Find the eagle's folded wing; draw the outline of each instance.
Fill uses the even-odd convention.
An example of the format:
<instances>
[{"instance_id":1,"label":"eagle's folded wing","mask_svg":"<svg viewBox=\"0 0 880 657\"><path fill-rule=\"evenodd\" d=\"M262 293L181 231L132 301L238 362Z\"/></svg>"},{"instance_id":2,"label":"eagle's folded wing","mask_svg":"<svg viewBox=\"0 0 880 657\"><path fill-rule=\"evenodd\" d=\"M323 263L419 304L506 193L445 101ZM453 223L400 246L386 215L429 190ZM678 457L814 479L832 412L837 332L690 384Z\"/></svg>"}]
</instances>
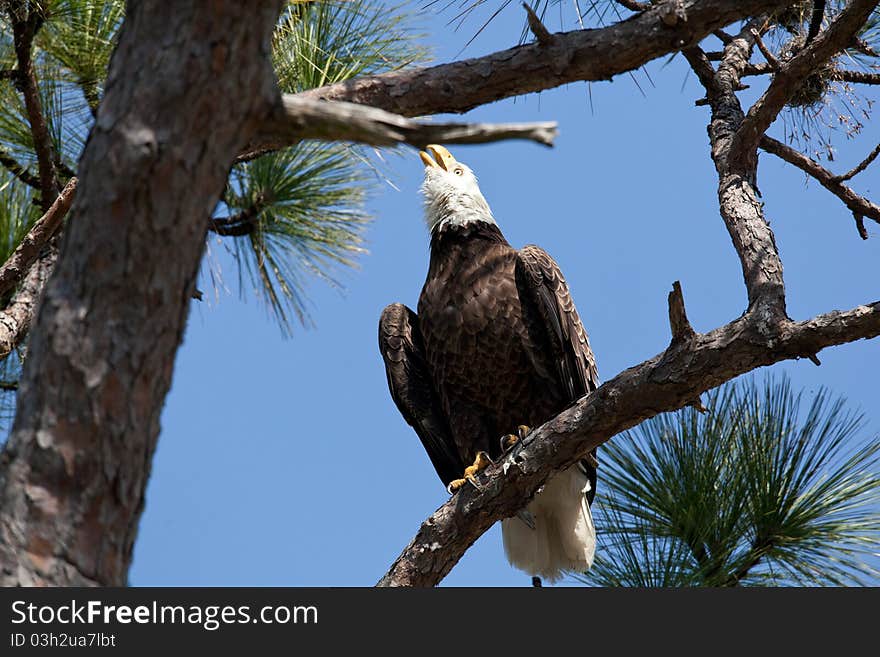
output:
<instances>
[{"instance_id":1,"label":"eagle's folded wing","mask_svg":"<svg viewBox=\"0 0 880 657\"><path fill-rule=\"evenodd\" d=\"M394 401L407 423L413 427L420 439L444 485L462 476L464 468L452 438L447 419L443 412L433 386L424 353L424 348L417 315L405 305L397 303L385 307L379 322L379 349L384 361L389 388Z\"/></svg>"},{"instance_id":2,"label":"eagle's folded wing","mask_svg":"<svg viewBox=\"0 0 880 657\"><path fill-rule=\"evenodd\" d=\"M586 333L575 306L567 284L558 265L547 252L535 245L527 245L518 251L517 268L517 282L521 300L541 318L553 354L559 381L565 388L572 403L598 387L599 381L595 359ZM594 458L585 460L582 465L587 472L592 489L587 495L591 502L596 491L595 449L590 455Z\"/></svg>"}]
</instances>

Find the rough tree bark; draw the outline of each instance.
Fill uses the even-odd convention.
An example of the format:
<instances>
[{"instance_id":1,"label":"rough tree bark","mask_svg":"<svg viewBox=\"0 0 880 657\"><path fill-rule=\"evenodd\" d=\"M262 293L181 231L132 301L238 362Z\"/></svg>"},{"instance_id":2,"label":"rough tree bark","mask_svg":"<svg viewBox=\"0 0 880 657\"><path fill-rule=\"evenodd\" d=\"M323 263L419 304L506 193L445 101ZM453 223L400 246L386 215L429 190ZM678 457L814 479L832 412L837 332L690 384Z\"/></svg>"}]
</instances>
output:
<instances>
[{"instance_id":1,"label":"rough tree bark","mask_svg":"<svg viewBox=\"0 0 880 657\"><path fill-rule=\"evenodd\" d=\"M105 96L80 164L81 183L56 268L48 284L32 336L20 390L19 407L0 471L0 585L125 585L159 426L159 415L170 384L175 354L181 340L209 216L225 184L230 161L279 101L269 60L271 35L281 0L244 3L228 0L202 3L131 1L111 66Z\"/></svg>"}]
</instances>

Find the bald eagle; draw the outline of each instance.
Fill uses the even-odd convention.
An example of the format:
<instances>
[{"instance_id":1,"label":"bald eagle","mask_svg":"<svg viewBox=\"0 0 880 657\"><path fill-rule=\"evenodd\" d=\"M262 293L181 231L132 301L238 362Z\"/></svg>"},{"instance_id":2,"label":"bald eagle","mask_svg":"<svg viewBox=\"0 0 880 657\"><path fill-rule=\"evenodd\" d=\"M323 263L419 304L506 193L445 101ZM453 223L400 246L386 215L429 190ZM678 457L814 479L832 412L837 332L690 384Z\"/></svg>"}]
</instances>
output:
<instances>
[{"instance_id":1,"label":"bald eagle","mask_svg":"<svg viewBox=\"0 0 880 657\"><path fill-rule=\"evenodd\" d=\"M598 386L597 368L589 342L559 266L544 250L532 244L516 251L504 238L470 168L456 160L443 146L431 145L419 154L425 166L423 188L426 218L431 235L431 253L427 276L419 299L417 313L397 302L384 308L379 325L379 345L392 398L408 424L414 428L441 480L453 494L484 468L532 428L543 423ZM533 583L558 580L567 571L585 571L591 567L595 549L595 533L590 508L597 484L595 452L584 461L554 476L519 515L502 521L503 544L509 563L533 576Z\"/></svg>"}]
</instances>

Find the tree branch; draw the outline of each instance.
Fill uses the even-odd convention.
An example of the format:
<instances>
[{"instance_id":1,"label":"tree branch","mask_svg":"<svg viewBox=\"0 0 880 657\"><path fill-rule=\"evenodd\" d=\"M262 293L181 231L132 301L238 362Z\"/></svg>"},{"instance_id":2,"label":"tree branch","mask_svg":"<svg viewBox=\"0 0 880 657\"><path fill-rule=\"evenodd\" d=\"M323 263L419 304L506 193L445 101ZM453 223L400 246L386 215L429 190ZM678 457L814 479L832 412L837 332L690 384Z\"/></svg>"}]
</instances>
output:
<instances>
[{"instance_id":1,"label":"tree branch","mask_svg":"<svg viewBox=\"0 0 880 657\"><path fill-rule=\"evenodd\" d=\"M57 247L54 243L50 243L48 248L34 261L21 284L9 304L0 314L0 359L7 357L26 337L31 327L45 285L57 259L58 252Z\"/></svg>"},{"instance_id":2,"label":"tree branch","mask_svg":"<svg viewBox=\"0 0 880 657\"><path fill-rule=\"evenodd\" d=\"M12 24L14 45L17 61L18 78L26 109L37 159L43 212L47 212L52 202L59 191L54 163L52 143L43 112L31 55L32 41L43 22L42 11L39 5L27 3L30 8L27 12L22 2L7 2L7 9Z\"/></svg>"},{"instance_id":3,"label":"tree branch","mask_svg":"<svg viewBox=\"0 0 880 657\"><path fill-rule=\"evenodd\" d=\"M72 203L75 193L77 182L77 178L72 178L65 187L46 213L36 222L12 254L0 268L0 297L17 285L21 280L42 249L56 232Z\"/></svg>"},{"instance_id":4,"label":"tree branch","mask_svg":"<svg viewBox=\"0 0 880 657\"><path fill-rule=\"evenodd\" d=\"M235 214L225 217L212 218L209 223L209 230L221 236L232 236L234 237L245 236L253 233L258 223L259 214L267 205L266 200L261 193L251 206L242 210Z\"/></svg>"},{"instance_id":5,"label":"tree branch","mask_svg":"<svg viewBox=\"0 0 880 657\"><path fill-rule=\"evenodd\" d=\"M662 3L626 20L604 28L555 34L551 48L535 43L519 46L484 56L425 68L417 68L364 77L296 94L301 98L348 101L380 108L408 117L441 113L462 113L481 105L505 98L550 89L570 82L607 80L618 74L636 69L649 61L698 42L714 30L749 16L793 4L793 0L689 0L681 4L688 20L671 27L665 24Z\"/></svg>"},{"instance_id":6,"label":"tree branch","mask_svg":"<svg viewBox=\"0 0 880 657\"><path fill-rule=\"evenodd\" d=\"M742 74L749 62L755 43L755 32L759 34L766 21L760 17L749 22L724 48L722 59L716 72L710 78L706 62L702 62L693 50L684 53L707 89L707 99L712 111L709 132L712 158L719 176L718 196L721 214L740 260L750 308L759 302L764 304L768 316L785 316L785 292L782 268L772 231L764 217L757 187L757 158L733 161L731 154L735 138L743 122L744 114L736 92L740 87Z\"/></svg>"},{"instance_id":7,"label":"tree branch","mask_svg":"<svg viewBox=\"0 0 880 657\"><path fill-rule=\"evenodd\" d=\"M848 181L866 169L880 154L880 144L878 144L865 159L852 169L846 173L835 177L835 180L839 182Z\"/></svg>"},{"instance_id":8,"label":"tree branch","mask_svg":"<svg viewBox=\"0 0 880 657\"><path fill-rule=\"evenodd\" d=\"M769 322L760 310L751 310L742 317L707 334L697 334L691 342L670 345L665 352L621 373L534 431L526 439L522 446L483 472L480 490L466 486L428 518L382 579L378 586L431 586L437 584L457 562L469 546L496 521L516 514L551 476L577 462L579 458L617 434L658 413L677 410L702 393L752 369L791 358L807 357L825 347L880 335L880 301L844 312L831 312L800 323L781 318Z\"/></svg>"},{"instance_id":9,"label":"tree branch","mask_svg":"<svg viewBox=\"0 0 880 657\"><path fill-rule=\"evenodd\" d=\"M749 63L743 70L741 77L763 75L773 73L775 69L773 69L769 63L763 62L758 63Z\"/></svg>"},{"instance_id":10,"label":"tree branch","mask_svg":"<svg viewBox=\"0 0 880 657\"><path fill-rule=\"evenodd\" d=\"M635 12L643 12L649 10L653 5L649 2L644 2L636 0L614 0L619 4L629 10Z\"/></svg>"},{"instance_id":11,"label":"tree branch","mask_svg":"<svg viewBox=\"0 0 880 657\"><path fill-rule=\"evenodd\" d=\"M880 73L872 73L857 71L837 69L832 75L832 79L840 81L858 84L875 85L880 85Z\"/></svg>"},{"instance_id":12,"label":"tree branch","mask_svg":"<svg viewBox=\"0 0 880 657\"><path fill-rule=\"evenodd\" d=\"M527 22L530 30L536 38L539 43L543 45L550 45L553 39L552 35L540 19L531 6L523 1L522 5L526 12L527 16Z\"/></svg>"},{"instance_id":13,"label":"tree branch","mask_svg":"<svg viewBox=\"0 0 880 657\"><path fill-rule=\"evenodd\" d=\"M35 176L17 161L4 149L0 148L0 165L4 166L9 171L17 178L26 184L34 188L39 190L41 183L39 177Z\"/></svg>"},{"instance_id":14,"label":"tree branch","mask_svg":"<svg viewBox=\"0 0 880 657\"><path fill-rule=\"evenodd\" d=\"M793 148L777 140L765 135L759 143L761 148L800 169L816 180L829 191L840 199L853 214L858 217L867 217L880 224L880 207L872 202L859 195L841 182L846 178L837 176L810 158ZM863 239L867 239L867 233L860 228L859 232Z\"/></svg>"},{"instance_id":15,"label":"tree branch","mask_svg":"<svg viewBox=\"0 0 880 657\"><path fill-rule=\"evenodd\" d=\"M669 320L673 344L687 341L691 339L695 336L695 332L690 324L686 314L681 286L679 281L674 281L672 290L668 296L668 302Z\"/></svg>"},{"instance_id":16,"label":"tree branch","mask_svg":"<svg viewBox=\"0 0 880 657\"><path fill-rule=\"evenodd\" d=\"M527 139L550 147L557 134L556 122L515 124L423 123L380 109L342 101L329 102L288 94L283 96L280 107L262 126L253 143L238 157L238 161L248 160L260 154L283 147L304 139L359 142L377 146L389 146L403 143L422 148L431 143L463 144L468 143L480 143L510 139Z\"/></svg>"},{"instance_id":17,"label":"tree branch","mask_svg":"<svg viewBox=\"0 0 880 657\"><path fill-rule=\"evenodd\" d=\"M878 0L852 0L828 29L801 51L779 68L767 89L759 100L755 102L742 122L730 150L729 157L735 160L751 160L756 157L756 149L761 138L783 108L807 77L850 43L878 4Z\"/></svg>"},{"instance_id":18,"label":"tree branch","mask_svg":"<svg viewBox=\"0 0 880 657\"><path fill-rule=\"evenodd\" d=\"M752 30L752 35L758 48L764 57L771 70L776 71L780 69L781 65L779 61L766 45L757 30Z\"/></svg>"}]
</instances>

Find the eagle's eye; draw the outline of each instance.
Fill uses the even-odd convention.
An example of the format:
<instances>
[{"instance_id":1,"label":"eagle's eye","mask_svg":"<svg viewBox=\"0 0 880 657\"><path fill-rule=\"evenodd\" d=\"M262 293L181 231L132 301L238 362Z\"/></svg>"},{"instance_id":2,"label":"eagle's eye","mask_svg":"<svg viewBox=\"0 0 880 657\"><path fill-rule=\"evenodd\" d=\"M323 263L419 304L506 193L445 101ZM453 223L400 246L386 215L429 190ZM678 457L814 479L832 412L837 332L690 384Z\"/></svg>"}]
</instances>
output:
<instances>
[{"instance_id":1,"label":"eagle's eye","mask_svg":"<svg viewBox=\"0 0 880 657\"><path fill-rule=\"evenodd\" d=\"M464 173L462 168L458 167L453 170L454 174L460 176Z\"/></svg>"}]
</instances>

